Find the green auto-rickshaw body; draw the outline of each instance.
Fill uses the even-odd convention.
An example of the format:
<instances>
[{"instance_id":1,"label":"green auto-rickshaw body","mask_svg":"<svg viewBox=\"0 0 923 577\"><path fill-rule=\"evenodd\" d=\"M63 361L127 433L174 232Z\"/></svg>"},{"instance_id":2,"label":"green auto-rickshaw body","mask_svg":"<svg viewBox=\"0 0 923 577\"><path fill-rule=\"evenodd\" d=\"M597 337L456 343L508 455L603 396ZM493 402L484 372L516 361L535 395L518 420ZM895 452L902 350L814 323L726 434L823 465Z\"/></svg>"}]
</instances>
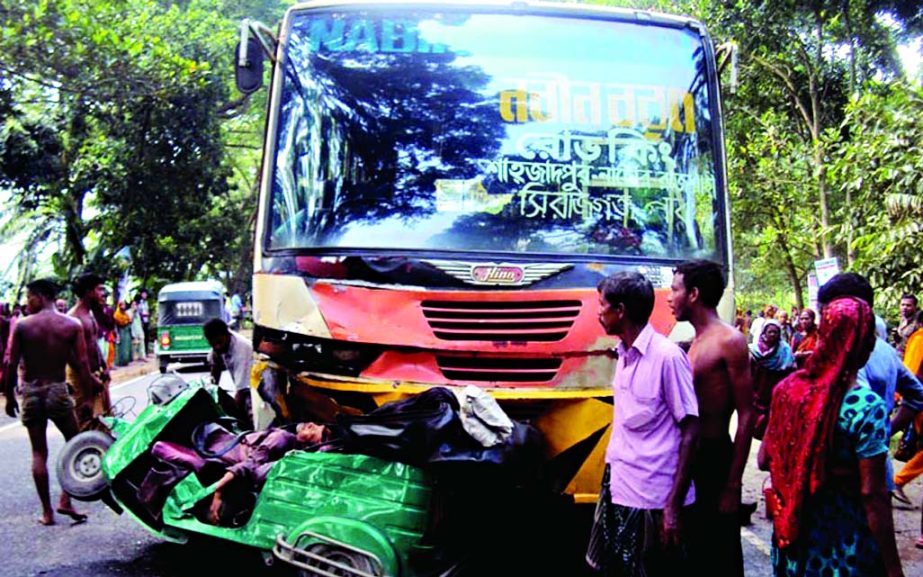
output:
<instances>
[{"instance_id":1,"label":"green auto-rickshaw body","mask_svg":"<svg viewBox=\"0 0 923 577\"><path fill-rule=\"evenodd\" d=\"M326 452L291 451L273 465L249 518L241 527L222 527L203 522L195 512L210 500L215 486L204 486L193 472L172 488L159 515L154 515L138 500L138 490L155 461L150 452L155 442L162 439L191 446L192 433L197 424L222 418L214 387L194 384L164 404L148 406L133 423L111 422L117 439L104 455L103 468L115 501L154 534L171 541L184 542L191 533L203 534L258 548L304 570L324 565L323 558L333 550L338 552L337 562L350 555L363 561L359 567L373 575L413 575L411 556L426 553L420 542L429 520L432 485L428 475L416 467L363 455Z\"/></svg>"},{"instance_id":2,"label":"green auto-rickshaw body","mask_svg":"<svg viewBox=\"0 0 923 577\"><path fill-rule=\"evenodd\" d=\"M223 288L220 283L208 281L175 283L166 285L159 291L157 309L158 317L155 349L161 372L165 372L169 362L204 363L210 350L209 344L204 336L202 325L211 318L225 318Z\"/></svg>"}]
</instances>

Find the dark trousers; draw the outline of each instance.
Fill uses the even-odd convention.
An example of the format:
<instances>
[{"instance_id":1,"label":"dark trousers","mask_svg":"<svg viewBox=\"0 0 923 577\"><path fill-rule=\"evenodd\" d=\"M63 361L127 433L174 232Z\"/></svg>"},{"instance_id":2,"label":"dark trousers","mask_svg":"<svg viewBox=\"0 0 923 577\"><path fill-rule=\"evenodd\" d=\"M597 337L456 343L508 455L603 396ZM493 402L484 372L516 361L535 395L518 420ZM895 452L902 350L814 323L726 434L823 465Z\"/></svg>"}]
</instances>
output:
<instances>
[{"instance_id":1,"label":"dark trousers","mask_svg":"<svg viewBox=\"0 0 923 577\"><path fill-rule=\"evenodd\" d=\"M720 498L727 481L733 454L733 445L729 437L717 439L701 439L696 457L693 476L696 498L692 511L689 539L690 546L689 551L694 570L690 574L714 577L743 577L743 560L740 536L739 514L721 514L718 509Z\"/></svg>"}]
</instances>

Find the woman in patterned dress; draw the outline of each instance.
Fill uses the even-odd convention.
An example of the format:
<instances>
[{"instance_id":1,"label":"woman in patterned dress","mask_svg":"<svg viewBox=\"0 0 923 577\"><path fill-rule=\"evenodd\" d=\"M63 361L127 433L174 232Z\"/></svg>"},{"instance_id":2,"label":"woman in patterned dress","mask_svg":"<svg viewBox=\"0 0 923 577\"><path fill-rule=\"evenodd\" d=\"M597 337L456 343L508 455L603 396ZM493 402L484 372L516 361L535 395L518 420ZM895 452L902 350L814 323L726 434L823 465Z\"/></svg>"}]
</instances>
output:
<instances>
[{"instance_id":1,"label":"woman in patterned dress","mask_svg":"<svg viewBox=\"0 0 923 577\"><path fill-rule=\"evenodd\" d=\"M856 372L865 364L874 345L875 334L874 317L868 304L851 297L836 299L823 309L817 347L803 368L779 383L773 394L768 427L759 454L760 467L771 471L774 533L772 558L775 577L807 577L833 575L840 577L904 577L895 542L889 494L886 484L885 458L888 450L887 413L884 401L871 390L856 384Z\"/></svg>"}]
</instances>

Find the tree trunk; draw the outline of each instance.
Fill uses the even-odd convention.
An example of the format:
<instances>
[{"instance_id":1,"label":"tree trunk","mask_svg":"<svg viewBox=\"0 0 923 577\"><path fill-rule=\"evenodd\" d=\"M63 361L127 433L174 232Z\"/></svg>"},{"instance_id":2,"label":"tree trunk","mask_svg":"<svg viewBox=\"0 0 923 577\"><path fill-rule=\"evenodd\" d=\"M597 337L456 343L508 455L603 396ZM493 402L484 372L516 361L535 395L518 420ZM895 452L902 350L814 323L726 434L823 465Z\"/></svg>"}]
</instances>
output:
<instances>
[{"instance_id":1,"label":"tree trunk","mask_svg":"<svg viewBox=\"0 0 923 577\"><path fill-rule=\"evenodd\" d=\"M847 247L846 253L847 261L847 268L851 268L856 258L856 252L853 245L854 221L852 206L852 196L851 191L847 189L845 203L846 201Z\"/></svg>"},{"instance_id":2,"label":"tree trunk","mask_svg":"<svg viewBox=\"0 0 923 577\"><path fill-rule=\"evenodd\" d=\"M803 295L800 280L791 258L787 256L785 260L786 272L791 284L796 305L799 310L804 307Z\"/></svg>"},{"instance_id":3,"label":"tree trunk","mask_svg":"<svg viewBox=\"0 0 923 577\"><path fill-rule=\"evenodd\" d=\"M787 241L786 237L782 234L777 234L776 239L782 255L787 275L791 284L797 307L800 309L804 307L800 279L792 255L792 251Z\"/></svg>"},{"instance_id":4,"label":"tree trunk","mask_svg":"<svg viewBox=\"0 0 923 577\"><path fill-rule=\"evenodd\" d=\"M85 264L86 256L86 249L83 243L84 230L82 218L83 192L73 191L67 195L62 216L65 222L65 241L68 248L66 252L70 254L72 261L68 268L72 270L79 270Z\"/></svg>"},{"instance_id":5,"label":"tree trunk","mask_svg":"<svg viewBox=\"0 0 923 577\"><path fill-rule=\"evenodd\" d=\"M857 82L856 45L852 28L850 13L850 0L843 0L842 13L849 43L849 63L850 67L849 84L849 91L850 95L856 94L858 90ZM856 258L856 253L853 247L853 233L854 233L852 205L852 197L851 192L847 189L845 198L846 208L846 227L847 241L846 252L847 268L851 268Z\"/></svg>"},{"instance_id":6,"label":"tree trunk","mask_svg":"<svg viewBox=\"0 0 923 577\"><path fill-rule=\"evenodd\" d=\"M857 90L857 75L856 52L856 44L852 30L850 14L850 0L844 0L841 10L844 19L844 23L849 43L849 62L850 66L849 85L849 94L855 94Z\"/></svg>"},{"instance_id":7,"label":"tree trunk","mask_svg":"<svg viewBox=\"0 0 923 577\"><path fill-rule=\"evenodd\" d=\"M821 111L823 104L818 88L818 76L822 76L823 62L823 28L824 18L818 3L815 7L816 35L816 46L814 58L809 68L809 89L811 109L811 121L809 127L813 143L813 152L814 172L817 184L820 213L822 229L821 233L824 258L831 258L834 253L829 239L830 221L830 215L825 162L825 149L821 139L823 134L822 117Z\"/></svg>"},{"instance_id":8,"label":"tree trunk","mask_svg":"<svg viewBox=\"0 0 923 577\"><path fill-rule=\"evenodd\" d=\"M248 218L247 229L247 233L241 243L240 252L237 269L234 273L233 285L237 291L242 294L250 292L253 269L253 251L255 239L255 226L257 215L257 210L255 207Z\"/></svg>"},{"instance_id":9,"label":"tree trunk","mask_svg":"<svg viewBox=\"0 0 923 577\"><path fill-rule=\"evenodd\" d=\"M238 267L234 274L234 286L239 293L245 294L250 292L252 282L254 242L259 242L255 238L256 221L258 212L260 178L257 178L251 187L248 202L253 208L248 219L246 227L247 233L241 243L240 257L238 260Z\"/></svg>"},{"instance_id":10,"label":"tree trunk","mask_svg":"<svg viewBox=\"0 0 923 577\"><path fill-rule=\"evenodd\" d=\"M815 174L818 193L818 200L820 208L820 214L822 229L821 233L823 253L824 258L831 258L833 255L833 249L829 239L830 219L829 201L827 187L827 172L824 157L824 146L817 140L815 140L814 149L814 154Z\"/></svg>"}]
</instances>

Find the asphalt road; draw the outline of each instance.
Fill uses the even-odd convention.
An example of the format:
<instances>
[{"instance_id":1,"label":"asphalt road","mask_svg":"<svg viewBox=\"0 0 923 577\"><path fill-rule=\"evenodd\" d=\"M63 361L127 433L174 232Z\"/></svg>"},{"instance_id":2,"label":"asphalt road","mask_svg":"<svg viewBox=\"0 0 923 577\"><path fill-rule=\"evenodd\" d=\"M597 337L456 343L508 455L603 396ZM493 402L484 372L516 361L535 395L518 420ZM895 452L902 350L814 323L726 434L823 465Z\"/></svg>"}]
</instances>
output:
<instances>
[{"instance_id":1,"label":"asphalt road","mask_svg":"<svg viewBox=\"0 0 923 577\"><path fill-rule=\"evenodd\" d=\"M72 526L66 517L59 516L55 527L42 527L37 522L40 512L31 477L29 444L25 429L15 420L2 415L0 419L0 514L0 541L3 553L0 557L0 576L21 577L36 575L56 577L93 576L197 577L203 574L254 577L293 574L279 565L267 569L257 551L228 543L202 538L183 545L165 542L151 535L127 515L118 516L101 503L75 503L76 507L90 515L88 523ZM744 501L760 503L750 525L742 529L746 576L757 577L770 575L769 549L771 526L764 516L761 487L766 474L756 470L755 458L757 447L755 443L744 481ZM923 576L923 550L913 548L913 543L920 531L920 510L918 505L915 510L895 509L895 522L898 544L907 577ZM131 419L147 404L147 385L157 377L157 373L135 378L113 386L112 399L127 411L126 418ZM54 460L63 443L61 435L50 425L48 434L51 453L49 463L52 474L52 498L55 503L59 492L53 472ZM915 503L923 502L923 481L917 480L905 489ZM201 367L187 367L180 373L187 381L202 377ZM486 528L491 535L502 538L502 528ZM552 555L556 552L542 551L541 555Z\"/></svg>"}]
</instances>

